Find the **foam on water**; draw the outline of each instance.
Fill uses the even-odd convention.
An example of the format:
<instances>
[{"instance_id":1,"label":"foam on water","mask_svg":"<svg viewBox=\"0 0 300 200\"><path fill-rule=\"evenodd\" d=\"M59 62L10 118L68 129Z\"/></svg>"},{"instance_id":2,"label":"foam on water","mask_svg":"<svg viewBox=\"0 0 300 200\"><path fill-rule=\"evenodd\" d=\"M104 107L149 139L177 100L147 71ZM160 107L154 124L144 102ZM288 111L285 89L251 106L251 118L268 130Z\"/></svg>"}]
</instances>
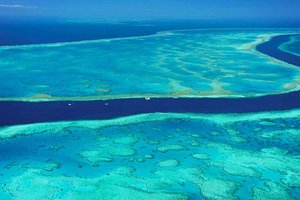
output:
<instances>
[{"instance_id":1,"label":"foam on water","mask_svg":"<svg viewBox=\"0 0 300 200\"><path fill-rule=\"evenodd\" d=\"M109 39L71 43L2 47L0 49L0 85L1 95L0 100L33 100L37 101L48 100L74 100L109 99L139 97L175 97L180 96L184 97L255 96L282 93L299 89L300 70L295 67L261 54L254 50L255 44L270 35L297 32L297 30L281 29L241 30L221 29L219 30L191 30L164 32L156 35L130 38Z\"/></svg>"},{"instance_id":2,"label":"foam on water","mask_svg":"<svg viewBox=\"0 0 300 200\"><path fill-rule=\"evenodd\" d=\"M118 199L122 198L139 199L251 199L299 199L300 183L300 159L299 155L300 129L300 110L279 112L270 112L251 114L220 114L216 115L188 114L164 114L160 113L139 115L110 120L59 122L1 127L0 132L0 154L1 158L0 165L1 169L0 180L0 199L83 199Z\"/></svg>"}]
</instances>

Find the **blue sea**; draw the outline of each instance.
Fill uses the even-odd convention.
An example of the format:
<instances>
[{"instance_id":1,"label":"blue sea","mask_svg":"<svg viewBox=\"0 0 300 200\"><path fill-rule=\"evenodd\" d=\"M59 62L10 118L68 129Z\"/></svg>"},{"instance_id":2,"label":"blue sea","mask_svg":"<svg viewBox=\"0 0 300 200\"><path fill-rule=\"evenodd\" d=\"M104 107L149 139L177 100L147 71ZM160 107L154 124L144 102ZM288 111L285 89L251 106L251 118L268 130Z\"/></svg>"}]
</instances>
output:
<instances>
[{"instance_id":1,"label":"blue sea","mask_svg":"<svg viewBox=\"0 0 300 200\"><path fill-rule=\"evenodd\" d=\"M281 199L300 199L300 29L295 25L275 27L261 23L252 28L242 22L235 24L235 28L229 28L229 24L198 21L156 21L100 22L6 21L0 21L0 199L33 199L125 199L208 200L253 199L258 200Z\"/></svg>"}]
</instances>

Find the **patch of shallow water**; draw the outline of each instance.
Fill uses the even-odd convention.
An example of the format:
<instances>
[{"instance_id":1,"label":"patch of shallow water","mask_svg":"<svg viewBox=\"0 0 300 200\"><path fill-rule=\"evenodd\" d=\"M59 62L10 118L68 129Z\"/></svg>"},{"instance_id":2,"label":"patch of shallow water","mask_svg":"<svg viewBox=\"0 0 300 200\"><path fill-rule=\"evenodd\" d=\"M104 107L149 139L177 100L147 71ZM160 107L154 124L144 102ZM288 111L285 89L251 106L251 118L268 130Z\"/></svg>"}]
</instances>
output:
<instances>
[{"instance_id":1,"label":"patch of shallow water","mask_svg":"<svg viewBox=\"0 0 300 200\"><path fill-rule=\"evenodd\" d=\"M0 191L1 199L8 197L19 199L80 199L84 196L89 198L104 199L118 199L122 198L139 199L239 199L269 199L279 196L283 199L296 199L300 186L300 164L299 149L297 142L300 136L296 130L300 129L300 110L275 113L220 115L166 114L149 114L129 117L112 120L94 121L63 122L15 126L1 128L0 153L1 159ZM288 138L291 134L294 141L279 138Z\"/></svg>"},{"instance_id":2,"label":"patch of shallow water","mask_svg":"<svg viewBox=\"0 0 300 200\"><path fill-rule=\"evenodd\" d=\"M0 100L29 100L34 101L59 100L115 99L133 97L173 97L184 96L188 97L219 96L253 96L287 92L299 89L299 80L300 72L298 68L254 51L255 45L265 40L275 34L284 34L298 31L294 29L273 29L231 30L221 29L219 30L195 30L175 31L170 34L161 34L140 38L125 38L114 40L103 40L74 43L3 47L0 48L0 78L4 84L0 84L1 95Z\"/></svg>"}]
</instances>

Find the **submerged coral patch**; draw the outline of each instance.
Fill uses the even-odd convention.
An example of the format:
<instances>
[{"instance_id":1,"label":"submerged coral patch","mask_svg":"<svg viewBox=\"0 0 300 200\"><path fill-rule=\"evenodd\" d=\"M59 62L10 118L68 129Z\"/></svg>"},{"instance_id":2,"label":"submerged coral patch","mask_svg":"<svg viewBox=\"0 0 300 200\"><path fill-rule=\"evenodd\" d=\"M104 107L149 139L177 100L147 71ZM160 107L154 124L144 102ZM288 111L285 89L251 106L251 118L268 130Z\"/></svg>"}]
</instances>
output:
<instances>
[{"instance_id":1,"label":"submerged coral patch","mask_svg":"<svg viewBox=\"0 0 300 200\"><path fill-rule=\"evenodd\" d=\"M202 160L210 159L210 156L207 154L203 154L195 153L197 154L194 154L191 156L197 159Z\"/></svg>"},{"instance_id":2,"label":"submerged coral patch","mask_svg":"<svg viewBox=\"0 0 300 200\"><path fill-rule=\"evenodd\" d=\"M175 144L170 144L172 145L161 146L157 148L157 151L164 153L171 151L179 151L184 150L187 148L181 145Z\"/></svg>"},{"instance_id":3,"label":"submerged coral patch","mask_svg":"<svg viewBox=\"0 0 300 200\"><path fill-rule=\"evenodd\" d=\"M172 159L167 160L161 161L157 163L157 166L164 167L174 167L180 165L180 162L178 160Z\"/></svg>"},{"instance_id":4,"label":"submerged coral patch","mask_svg":"<svg viewBox=\"0 0 300 200\"><path fill-rule=\"evenodd\" d=\"M0 152L1 159L0 164L1 171L0 178L0 199L7 199L7 196L16 199L80 199L84 198L95 199L178 199L189 199L193 200L204 199L277 199L298 199L297 195L300 188L300 149L297 140L300 127L300 110L270 112L251 114L221 114L215 115L158 113L140 115L109 120L61 122L12 126L0 128L0 149L6 149ZM291 135L295 140L288 140ZM219 134L209 134L213 131Z\"/></svg>"},{"instance_id":5,"label":"submerged coral patch","mask_svg":"<svg viewBox=\"0 0 300 200\"><path fill-rule=\"evenodd\" d=\"M131 199L135 200L142 199L148 200L152 199L173 200L181 200L188 199L188 196L180 193L155 191L155 189L147 188L142 189L136 186L136 184L144 183L145 184L151 184L155 185L161 183L149 180L144 182L143 179L120 173L117 170L109 176L105 175L94 178L68 177L63 175L57 176L48 176L38 169L29 169L29 171L25 172L12 180L9 180L7 184L2 188L6 191L15 199L26 199L30 200L41 199L95 199L103 200L124 199ZM117 183L125 181L127 185L122 185ZM131 179L131 182L126 181Z\"/></svg>"},{"instance_id":6,"label":"submerged coral patch","mask_svg":"<svg viewBox=\"0 0 300 200\"><path fill-rule=\"evenodd\" d=\"M239 188L239 184L236 183L231 181L226 180L212 179L208 179L210 180L203 181L200 186L201 190L201 194L202 193L204 198L211 200L221 200L225 199L230 200L235 200L239 198L235 195L236 190Z\"/></svg>"},{"instance_id":7,"label":"submerged coral patch","mask_svg":"<svg viewBox=\"0 0 300 200\"><path fill-rule=\"evenodd\" d=\"M79 154L84 158L85 158L90 162L94 163L103 162L111 162L112 160L112 158L110 157L103 156L101 152L93 150L91 151L83 151Z\"/></svg>"}]
</instances>

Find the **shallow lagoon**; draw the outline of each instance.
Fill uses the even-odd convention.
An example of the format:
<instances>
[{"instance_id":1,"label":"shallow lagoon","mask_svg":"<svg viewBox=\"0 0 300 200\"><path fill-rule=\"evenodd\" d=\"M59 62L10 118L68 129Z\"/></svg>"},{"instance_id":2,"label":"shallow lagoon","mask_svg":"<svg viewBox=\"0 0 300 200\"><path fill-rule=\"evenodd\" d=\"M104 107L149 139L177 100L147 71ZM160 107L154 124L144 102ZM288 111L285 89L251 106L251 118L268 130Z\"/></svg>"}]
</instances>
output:
<instances>
[{"instance_id":1,"label":"shallow lagoon","mask_svg":"<svg viewBox=\"0 0 300 200\"><path fill-rule=\"evenodd\" d=\"M0 195L1 199L60 199L80 199L84 197L94 199L118 199L122 198L139 199L238 199L299 199L300 193L300 159L299 155L300 129L300 110L250 114L220 114L216 115L157 113L132 116L110 120L96 121L80 121L45 123L4 127L0 128L0 152L1 156Z\"/></svg>"},{"instance_id":2,"label":"shallow lagoon","mask_svg":"<svg viewBox=\"0 0 300 200\"><path fill-rule=\"evenodd\" d=\"M82 42L18 46L0 47L0 80L1 100L72 100L109 99L139 97L171 97L184 96L188 97L219 96L254 96L286 92L298 89L300 71L296 67L259 53L255 49L255 45L264 41L273 35L298 32L296 29L246 29L242 30L234 29L221 29L217 30L192 30L163 32L150 36L114 39L106 39Z\"/></svg>"}]
</instances>

